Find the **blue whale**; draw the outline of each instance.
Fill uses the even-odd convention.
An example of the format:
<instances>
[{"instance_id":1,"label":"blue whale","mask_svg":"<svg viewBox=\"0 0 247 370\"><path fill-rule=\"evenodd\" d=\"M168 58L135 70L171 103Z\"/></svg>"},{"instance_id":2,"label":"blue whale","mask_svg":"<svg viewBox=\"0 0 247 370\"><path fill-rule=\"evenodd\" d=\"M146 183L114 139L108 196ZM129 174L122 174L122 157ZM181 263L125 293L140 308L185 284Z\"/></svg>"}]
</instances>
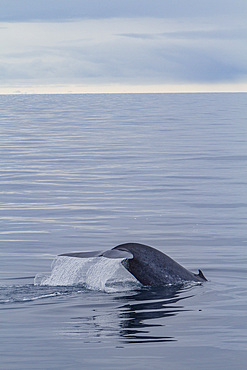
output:
<instances>
[{"instance_id":1,"label":"blue whale","mask_svg":"<svg viewBox=\"0 0 247 370\"><path fill-rule=\"evenodd\" d=\"M179 284L187 281L202 282L207 281L207 280L200 269L198 275L189 271L165 254L158 250L149 246L137 243L126 243L117 246L110 250L105 251L85 252L77 252L61 254L60 256L65 256L81 258L100 257L111 258L118 259L118 258L122 259L121 263L141 284L148 286L162 286L170 284Z\"/></svg>"}]
</instances>

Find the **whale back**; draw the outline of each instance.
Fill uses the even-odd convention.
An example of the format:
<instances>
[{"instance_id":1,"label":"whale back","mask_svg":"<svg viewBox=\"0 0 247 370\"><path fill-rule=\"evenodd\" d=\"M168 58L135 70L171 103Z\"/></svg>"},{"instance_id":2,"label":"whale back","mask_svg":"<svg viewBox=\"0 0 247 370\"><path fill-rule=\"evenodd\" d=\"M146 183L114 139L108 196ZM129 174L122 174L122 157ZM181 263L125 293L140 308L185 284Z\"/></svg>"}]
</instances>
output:
<instances>
[{"instance_id":1,"label":"whale back","mask_svg":"<svg viewBox=\"0 0 247 370\"><path fill-rule=\"evenodd\" d=\"M122 251L130 252L133 256L133 258L129 258L122 261L123 266L144 285L159 286L170 284L177 284L186 281L192 281L199 282L206 281L206 279L200 270L198 275L194 274L186 269L164 253L149 246L137 243L125 243L113 248Z\"/></svg>"}]
</instances>

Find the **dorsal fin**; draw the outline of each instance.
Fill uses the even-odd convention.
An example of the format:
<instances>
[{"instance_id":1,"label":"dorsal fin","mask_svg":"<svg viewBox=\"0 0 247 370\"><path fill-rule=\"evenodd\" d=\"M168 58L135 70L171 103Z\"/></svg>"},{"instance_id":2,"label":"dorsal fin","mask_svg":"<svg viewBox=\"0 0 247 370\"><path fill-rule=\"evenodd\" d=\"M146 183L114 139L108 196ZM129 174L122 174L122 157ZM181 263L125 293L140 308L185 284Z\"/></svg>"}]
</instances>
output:
<instances>
[{"instance_id":1,"label":"dorsal fin","mask_svg":"<svg viewBox=\"0 0 247 370\"><path fill-rule=\"evenodd\" d=\"M199 268L198 272L200 272L196 275L194 276L197 276L202 279L206 281L207 281L207 280L201 270Z\"/></svg>"}]
</instances>

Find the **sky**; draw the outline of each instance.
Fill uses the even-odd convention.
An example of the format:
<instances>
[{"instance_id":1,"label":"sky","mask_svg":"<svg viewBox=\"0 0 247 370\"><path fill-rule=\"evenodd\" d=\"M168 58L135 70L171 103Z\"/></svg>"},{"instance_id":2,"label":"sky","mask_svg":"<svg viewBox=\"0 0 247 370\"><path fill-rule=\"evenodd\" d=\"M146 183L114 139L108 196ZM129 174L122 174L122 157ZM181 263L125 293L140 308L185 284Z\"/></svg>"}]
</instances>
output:
<instances>
[{"instance_id":1,"label":"sky","mask_svg":"<svg viewBox=\"0 0 247 370\"><path fill-rule=\"evenodd\" d=\"M86 93L109 92L212 92L224 91L247 92L247 0L86 0L0 0L0 93Z\"/></svg>"}]
</instances>

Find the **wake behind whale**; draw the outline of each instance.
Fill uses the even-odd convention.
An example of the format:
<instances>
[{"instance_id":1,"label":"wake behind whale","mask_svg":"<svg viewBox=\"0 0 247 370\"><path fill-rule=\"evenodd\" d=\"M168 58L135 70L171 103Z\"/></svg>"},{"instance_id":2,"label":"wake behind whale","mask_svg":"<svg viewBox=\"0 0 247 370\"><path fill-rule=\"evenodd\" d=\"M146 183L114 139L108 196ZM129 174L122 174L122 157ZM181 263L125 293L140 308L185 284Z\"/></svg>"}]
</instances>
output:
<instances>
[{"instance_id":1,"label":"wake behind whale","mask_svg":"<svg viewBox=\"0 0 247 370\"><path fill-rule=\"evenodd\" d=\"M34 280L36 284L47 285L66 285L83 284L90 288L104 290L107 285L116 283L133 284L141 284L147 286L158 286L176 285L188 282L192 282L201 283L207 280L201 271L197 274L192 273L165 254L149 246L137 243L126 243L106 251L82 252L75 252L63 254L57 257L53 265L52 273L50 276L42 278L38 277Z\"/></svg>"}]
</instances>

